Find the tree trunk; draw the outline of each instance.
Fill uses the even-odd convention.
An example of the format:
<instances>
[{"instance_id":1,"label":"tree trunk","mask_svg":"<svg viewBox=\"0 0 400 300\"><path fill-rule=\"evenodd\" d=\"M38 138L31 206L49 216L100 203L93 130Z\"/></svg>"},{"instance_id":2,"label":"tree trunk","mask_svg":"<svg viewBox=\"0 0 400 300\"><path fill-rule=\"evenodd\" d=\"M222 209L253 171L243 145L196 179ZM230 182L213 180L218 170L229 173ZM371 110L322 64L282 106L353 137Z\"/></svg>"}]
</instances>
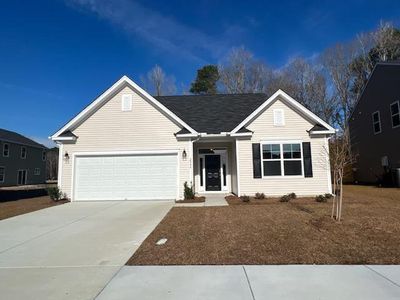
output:
<instances>
[{"instance_id":1,"label":"tree trunk","mask_svg":"<svg viewBox=\"0 0 400 300\"><path fill-rule=\"evenodd\" d=\"M332 205L331 218L334 219L335 215L335 209L337 196L336 189L336 171L334 171L333 182L333 191L334 195Z\"/></svg>"}]
</instances>

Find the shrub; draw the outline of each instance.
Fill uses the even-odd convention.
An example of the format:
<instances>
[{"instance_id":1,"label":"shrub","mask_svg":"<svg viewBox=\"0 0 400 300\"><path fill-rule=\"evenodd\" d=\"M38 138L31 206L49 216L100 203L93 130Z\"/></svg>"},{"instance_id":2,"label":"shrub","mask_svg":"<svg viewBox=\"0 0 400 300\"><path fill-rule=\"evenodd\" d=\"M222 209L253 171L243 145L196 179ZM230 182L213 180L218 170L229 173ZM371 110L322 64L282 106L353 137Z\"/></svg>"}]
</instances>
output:
<instances>
[{"instance_id":1,"label":"shrub","mask_svg":"<svg viewBox=\"0 0 400 300\"><path fill-rule=\"evenodd\" d=\"M50 187L46 189L48 194L51 199L51 200L56 201L62 200L62 199L66 198L66 196L63 192L62 194L61 188L60 190L57 186L55 187Z\"/></svg>"},{"instance_id":2,"label":"shrub","mask_svg":"<svg viewBox=\"0 0 400 300\"><path fill-rule=\"evenodd\" d=\"M246 195L242 195L241 197L240 195L240 199L244 202L249 202L250 201L250 197Z\"/></svg>"},{"instance_id":3,"label":"shrub","mask_svg":"<svg viewBox=\"0 0 400 300\"><path fill-rule=\"evenodd\" d=\"M193 187L191 184L190 188L187 182L185 182L184 185L184 198L185 200L194 199L195 197L193 189Z\"/></svg>"},{"instance_id":4,"label":"shrub","mask_svg":"<svg viewBox=\"0 0 400 300\"><path fill-rule=\"evenodd\" d=\"M332 194L328 193L327 193L323 196L327 199L330 199L334 196Z\"/></svg>"},{"instance_id":5,"label":"shrub","mask_svg":"<svg viewBox=\"0 0 400 300\"><path fill-rule=\"evenodd\" d=\"M279 201L282 202L289 202L292 198L288 195L290 194L281 196Z\"/></svg>"},{"instance_id":6,"label":"shrub","mask_svg":"<svg viewBox=\"0 0 400 300\"><path fill-rule=\"evenodd\" d=\"M255 195L255 199L265 199L265 194L263 193L258 193L258 191Z\"/></svg>"},{"instance_id":7,"label":"shrub","mask_svg":"<svg viewBox=\"0 0 400 300\"><path fill-rule=\"evenodd\" d=\"M280 202L288 202L293 199L296 199L297 197L298 196L294 193L291 193L284 195L280 198Z\"/></svg>"},{"instance_id":8,"label":"shrub","mask_svg":"<svg viewBox=\"0 0 400 300\"><path fill-rule=\"evenodd\" d=\"M318 195L315 197L315 201L318 202L327 202L327 198L326 195Z\"/></svg>"}]
</instances>

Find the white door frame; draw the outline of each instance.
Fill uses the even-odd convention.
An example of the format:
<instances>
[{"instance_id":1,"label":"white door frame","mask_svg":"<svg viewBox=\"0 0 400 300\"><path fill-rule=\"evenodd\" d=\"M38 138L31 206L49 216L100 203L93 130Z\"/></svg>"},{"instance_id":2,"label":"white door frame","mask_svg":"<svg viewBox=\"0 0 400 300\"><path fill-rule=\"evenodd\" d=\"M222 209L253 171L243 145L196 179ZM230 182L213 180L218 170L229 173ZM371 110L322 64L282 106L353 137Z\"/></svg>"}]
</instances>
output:
<instances>
[{"instance_id":1,"label":"white door frame","mask_svg":"<svg viewBox=\"0 0 400 300\"><path fill-rule=\"evenodd\" d=\"M214 153L200 154L199 151L205 148L200 148L197 150L198 154L198 158L197 161L199 174L202 173L203 179L203 186L201 186L200 175L199 178L199 192L204 193L229 193L231 189L230 179L228 181L229 167L229 161L228 152L227 148L224 147L218 150L214 150ZM220 167L221 191L206 191L205 157L211 155L220 155ZM224 162L226 167L226 176L225 174L226 185L224 185L223 166ZM200 168L200 161L201 157L203 160L203 168Z\"/></svg>"}]
</instances>

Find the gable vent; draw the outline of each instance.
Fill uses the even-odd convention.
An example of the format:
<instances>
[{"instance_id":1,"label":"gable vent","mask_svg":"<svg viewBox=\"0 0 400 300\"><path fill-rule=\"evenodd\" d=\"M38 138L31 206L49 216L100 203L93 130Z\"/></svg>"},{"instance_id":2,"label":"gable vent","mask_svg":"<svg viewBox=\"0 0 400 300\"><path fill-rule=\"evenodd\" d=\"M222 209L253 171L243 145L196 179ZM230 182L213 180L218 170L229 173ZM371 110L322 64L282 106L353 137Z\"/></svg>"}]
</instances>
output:
<instances>
[{"instance_id":1,"label":"gable vent","mask_svg":"<svg viewBox=\"0 0 400 300\"><path fill-rule=\"evenodd\" d=\"M275 109L273 110L274 126L283 126L285 125L284 114L284 110L282 109Z\"/></svg>"},{"instance_id":2,"label":"gable vent","mask_svg":"<svg viewBox=\"0 0 400 300\"><path fill-rule=\"evenodd\" d=\"M132 109L132 95L128 94L123 94L125 95L122 95L121 107L122 111L131 111Z\"/></svg>"}]
</instances>

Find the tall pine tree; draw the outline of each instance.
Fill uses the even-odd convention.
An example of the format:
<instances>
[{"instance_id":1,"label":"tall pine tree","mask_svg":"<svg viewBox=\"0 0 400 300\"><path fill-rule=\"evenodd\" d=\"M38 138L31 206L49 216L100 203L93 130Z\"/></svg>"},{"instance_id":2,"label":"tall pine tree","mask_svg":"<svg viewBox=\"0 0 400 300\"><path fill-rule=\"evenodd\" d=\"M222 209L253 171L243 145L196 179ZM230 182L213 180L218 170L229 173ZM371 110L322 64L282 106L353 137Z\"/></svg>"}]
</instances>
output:
<instances>
[{"instance_id":1,"label":"tall pine tree","mask_svg":"<svg viewBox=\"0 0 400 300\"><path fill-rule=\"evenodd\" d=\"M219 76L218 67L214 65L206 65L197 71L197 76L194 82L192 82L190 92L196 94L216 94L217 92L217 82L219 78Z\"/></svg>"}]
</instances>

